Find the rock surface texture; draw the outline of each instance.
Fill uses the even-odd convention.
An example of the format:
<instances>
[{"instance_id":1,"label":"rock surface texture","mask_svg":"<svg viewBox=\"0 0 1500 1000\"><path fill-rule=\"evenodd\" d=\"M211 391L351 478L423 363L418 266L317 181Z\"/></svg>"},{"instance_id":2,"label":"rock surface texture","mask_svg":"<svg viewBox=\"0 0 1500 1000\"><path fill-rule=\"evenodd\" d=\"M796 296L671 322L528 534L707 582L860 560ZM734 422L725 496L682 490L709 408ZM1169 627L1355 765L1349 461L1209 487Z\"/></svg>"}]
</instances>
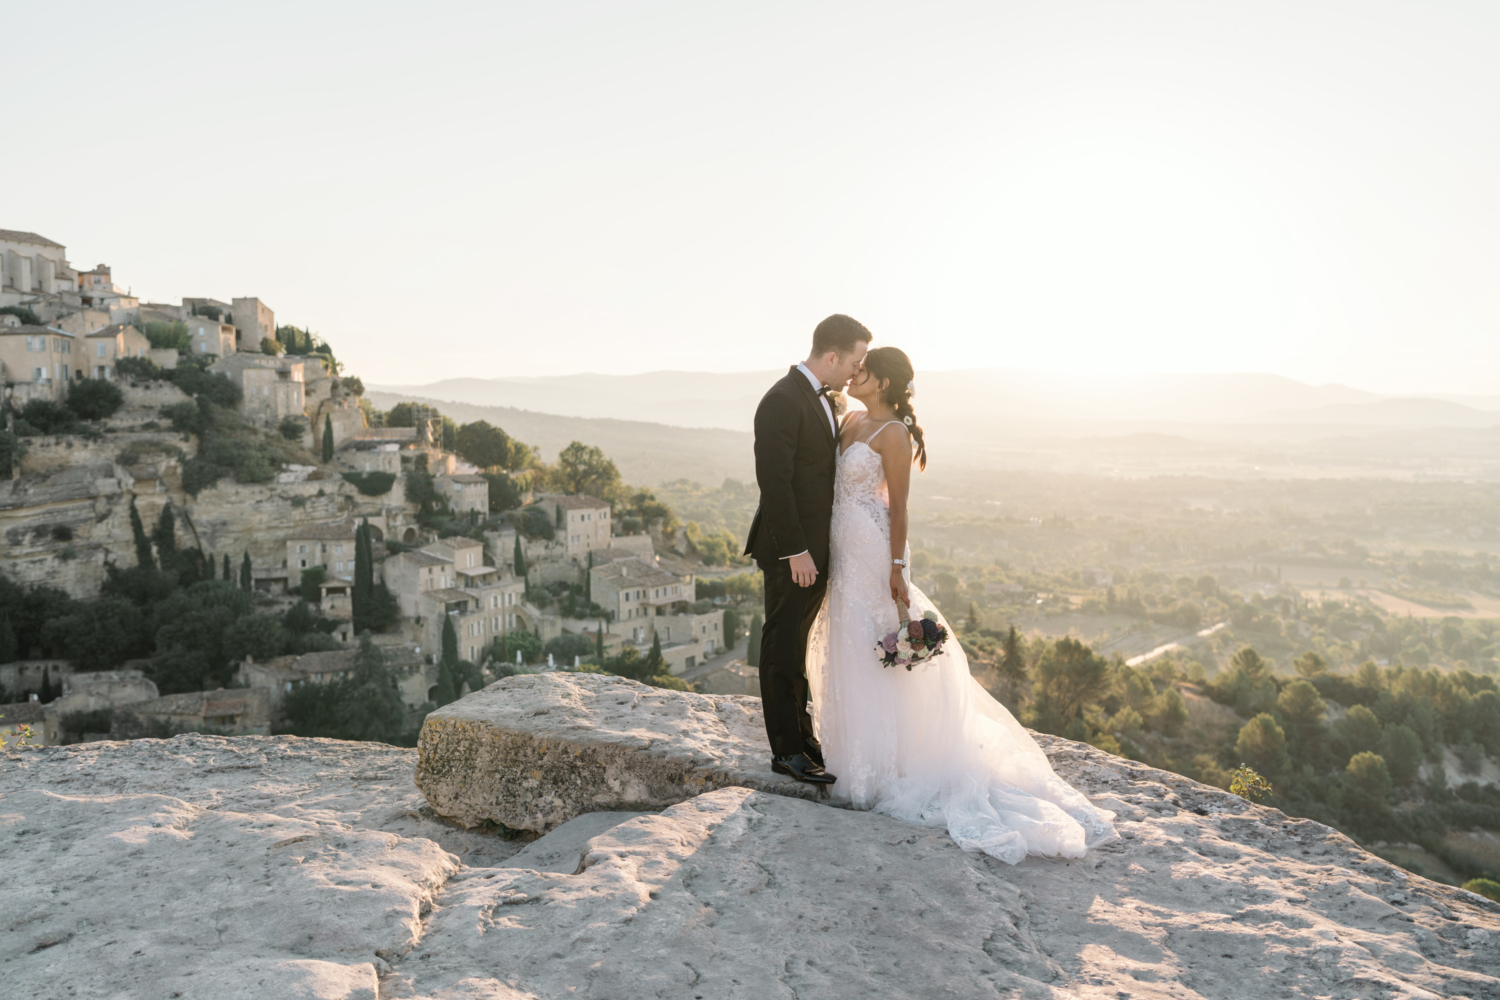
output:
<instances>
[{"instance_id":1,"label":"rock surface texture","mask_svg":"<svg viewBox=\"0 0 1500 1000\"><path fill-rule=\"evenodd\" d=\"M515 829L544 832L588 811L659 809L717 788L737 786L826 801L826 792L771 772L760 699L751 696L686 694L651 687L613 675L559 672L506 678L430 714L422 730L416 780L437 813L470 828L489 821Z\"/></svg>"},{"instance_id":2,"label":"rock surface texture","mask_svg":"<svg viewBox=\"0 0 1500 1000\"><path fill-rule=\"evenodd\" d=\"M440 823L413 786L416 751L291 737L187 737L0 752L0 976L5 996L505 1000L555 998L1035 998L1500 997L1500 905L1395 869L1329 829L1064 739L1039 738L1060 774L1116 813L1124 839L1077 861L1029 859L1014 867L959 850L942 831L733 784L689 795L659 811L600 809L546 822L552 832L528 842ZM642 688L640 696L668 699L633 731L633 753L658 751L664 761L700 761L714 744L702 700ZM615 800L634 770L585 772ZM557 769L543 768L530 793L540 801ZM582 795L571 781L555 798L568 803ZM711 755L695 773L718 773Z\"/></svg>"}]
</instances>

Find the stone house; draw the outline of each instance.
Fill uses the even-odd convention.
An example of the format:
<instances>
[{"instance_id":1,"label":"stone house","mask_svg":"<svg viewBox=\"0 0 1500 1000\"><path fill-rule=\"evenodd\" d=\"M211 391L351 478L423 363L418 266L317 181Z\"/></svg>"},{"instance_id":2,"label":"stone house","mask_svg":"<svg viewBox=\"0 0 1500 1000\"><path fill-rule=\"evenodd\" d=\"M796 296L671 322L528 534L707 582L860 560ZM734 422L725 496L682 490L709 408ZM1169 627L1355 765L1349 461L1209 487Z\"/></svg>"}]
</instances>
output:
<instances>
[{"instance_id":1,"label":"stone house","mask_svg":"<svg viewBox=\"0 0 1500 1000\"><path fill-rule=\"evenodd\" d=\"M489 483L483 476L475 474L445 474L436 477L435 482L436 487L448 500L450 510L460 513L475 511L487 516L489 509Z\"/></svg>"},{"instance_id":2,"label":"stone house","mask_svg":"<svg viewBox=\"0 0 1500 1000\"><path fill-rule=\"evenodd\" d=\"M35 233L0 229L0 305L16 305L33 294L57 295L77 292L77 272L68 265L65 246Z\"/></svg>"},{"instance_id":3,"label":"stone house","mask_svg":"<svg viewBox=\"0 0 1500 1000\"><path fill-rule=\"evenodd\" d=\"M271 701L269 690L253 687L181 693L128 705L115 711L111 735L115 738L133 738L150 732L160 725L173 732L212 732L233 735L269 735L271 726Z\"/></svg>"},{"instance_id":4,"label":"stone house","mask_svg":"<svg viewBox=\"0 0 1500 1000\"><path fill-rule=\"evenodd\" d=\"M431 658L440 653L444 617L452 617L461 657L478 664L495 639L516 628L543 631L542 613L525 603L525 581L508 571L484 564L482 543L463 537L452 537L388 557L383 565L386 584L415 628L414 635Z\"/></svg>"},{"instance_id":5,"label":"stone house","mask_svg":"<svg viewBox=\"0 0 1500 1000\"><path fill-rule=\"evenodd\" d=\"M286 536L286 566L289 572L289 586L295 586L302 570L322 565L333 575L352 576L355 565L355 525L353 521L343 521L337 523L307 526L296 530Z\"/></svg>"},{"instance_id":6,"label":"stone house","mask_svg":"<svg viewBox=\"0 0 1500 1000\"><path fill-rule=\"evenodd\" d=\"M249 658L238 665L235 676L236 684L249 688L263 689L267 691L273 716L278 712L284 695L303 683L325 683L345 677L353 669L357 650L344 649L278 657L262 663ZM404 700L409 709L419 708L427 699L427 690L432 682L427 679L420 654L414 646L381 646L386 662L397 673Z\"/></svg>"},{"instance_id":7,"label":"stone house","mask_svg":"<svg viewBox=\"0 0 1500 1000\"><path fill-rule=\"evenodd\" d=\"M48 713L59 717L76 712L85 712L116 708L135 703L153 700L160 697L157 687L140 669L121 669L117 670L74 673L64 678L62 695L47 705Z\"/></svg>"},{"instance_id":8,"label":"stone house","mask_svg":"<svg viewBox=\"0 0 1500 1000\"><path fill-rule=\"evenodd\" d=\"M247 419L266 427L274 427L287 417L302 417L305 413L305 360L298 357L279 357L247 351L219 357L208 369L213 372L223 374L241 389L243 396L241 411ZM190 329L200 321L196 318L190 322Z\"/></svg>"},{"instance_id":9,"label":"stone house","mask_svg":"<svg viewBox=\"0 0 1500 1000\"><path fill-rule=\"evenodd\" d=\"M64 312L51 324L56 328L72 334L76 337L82 337L111 325L108 310L84 307L70 311Z\"/></svg>"},{"instance_id":10,"label":"stone house","mask_svg":"<svg viewBox=\"0 0 1500 1000\"><path fill-rule=\"evenodd\" d=\"M274 339L276 327L273 311L256 297L232 298L229 314L239 333L245 350L258 350L262 339Z\"/></svg>"},{"instance_id":11,"label":"stone house","mask_svg":"<svg viewBox=\"0 0 1500 1000\"><path fill-rule=\"evenodd\" d=\"M609 548L611 536L610 505L606 502L586 495L568 495L543 493L536 496L535 503L547 510L553 518L556 534L566 547L566 557L580 563L585 562L590 551Z\"/></svg>"},{"instance_id":12,"label":"stone house","mask_svg":"<svg viewBox=\"0 0 1500 1000\"><path fill-rule=\"evenodd\" d=\"M19 404L35 399L47 399L61 403L66 397L67 386L70 379L83 377L83 365L88 364L81 348L75 350L77 339L71 334L52 328L25 324L0 327L0 380L13 385L14 399Z\"/></svg>"},{"instance_id":13,"label":"stone house","mask_svg":"<svg viewBox=\"0 0 1500 1000\"><path fill-rule=\"evenodd\" d=\"M684 613L695 598L694 578L690 575L682 576L663 570L653 559L634 556L592 567L590 571L590 592L593 601L611 613L627 634L631 631L631 623L666 615Z\"/></svg>"},{"instance_id":14,"label":"stone house","mask_svg":"<svg viewBox=\"0 0 1500 1000\"><path fill-rule=\"evenodd\" d=\"M116 364L119 358L146 358L151 350L150 341L132 324L113 324L85 335L82 342L83 349L87 358L89 377L100 379L113 379Z\"/></svg>"},{"instance_id":15,"label":"stone house","mask_svg":"<svg viewBox=\"0 0 1500 1000\"><path fill-rule=\"evenodd\" d=\"M201 316L191 316L186 321L190 338L189 352L194 354L203 355L212 355L225 359L238 351L238 338L236 329L232 324Z\"/></svg>"}]
</instances>

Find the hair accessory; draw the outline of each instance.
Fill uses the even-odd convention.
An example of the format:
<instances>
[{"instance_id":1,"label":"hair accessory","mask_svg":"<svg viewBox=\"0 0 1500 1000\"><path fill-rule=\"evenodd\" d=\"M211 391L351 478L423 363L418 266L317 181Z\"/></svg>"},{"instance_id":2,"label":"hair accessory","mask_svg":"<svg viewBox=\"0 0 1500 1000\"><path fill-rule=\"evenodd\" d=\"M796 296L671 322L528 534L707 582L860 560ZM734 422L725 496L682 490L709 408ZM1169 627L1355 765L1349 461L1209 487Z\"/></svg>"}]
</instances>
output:
<instances>
[{"instance_id":1,"label":"hair accessory","mask_svg":"<svg viewBox=\"0 0 1500 1000\"><path fill-rule=\"evenodd\" d=\"M903 423L908 426L914 426L914 418L909 415L903 418Z\"/></svg>"},{"instance_id":2,"label":"hair accessory","mask_svg":"<svg viewBox=\"0 0 1500 1000\"><path fill-rule=\"evenodd\" d=\"M914 396L914 380L909 382L906 388L906 392L908 396Z\"/></svg>"}]
</instances>

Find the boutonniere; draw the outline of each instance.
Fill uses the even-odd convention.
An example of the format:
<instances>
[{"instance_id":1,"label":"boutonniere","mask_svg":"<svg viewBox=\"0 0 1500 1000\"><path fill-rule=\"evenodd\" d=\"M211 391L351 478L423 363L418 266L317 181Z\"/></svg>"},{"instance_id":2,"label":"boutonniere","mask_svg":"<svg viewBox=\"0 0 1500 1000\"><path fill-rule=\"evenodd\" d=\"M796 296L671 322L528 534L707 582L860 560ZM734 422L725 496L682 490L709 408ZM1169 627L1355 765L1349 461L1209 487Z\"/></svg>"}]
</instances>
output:
<instances>
[{"instance_id":1,"label":"boutonniere","mask_svg":"<svg viewBox=\"0 0 1500 1000\"><path fill-rule=\"evenodd\" d=\"M836 419L844 416L848 408L848 402L845 393L841 391L829 392L827 397L829 401Z\"/></svg>"}]
</instances>

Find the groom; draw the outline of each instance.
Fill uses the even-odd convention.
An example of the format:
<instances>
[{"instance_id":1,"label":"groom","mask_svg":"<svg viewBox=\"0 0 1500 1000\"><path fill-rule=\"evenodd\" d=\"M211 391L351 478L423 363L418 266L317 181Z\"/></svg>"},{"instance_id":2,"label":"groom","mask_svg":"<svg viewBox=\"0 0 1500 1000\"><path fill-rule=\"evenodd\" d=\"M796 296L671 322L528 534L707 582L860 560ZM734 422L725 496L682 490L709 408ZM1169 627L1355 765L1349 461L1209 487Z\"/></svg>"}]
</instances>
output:
<instances>
[{"instance_id":1,"label":"groom","mask_svg":"<svg viewBox=\"0 0 1500 1000\"><path fill-rule=\"evenodd\" d=\"M811 784L832 784L837 778L826 772L807 706L809 690L805 667L807 638L822 603L827 583L837 449L837 425L828 393L842 391L859 368L873 336L862 324L840 313L823 320L814 330L811 354L769 389L758 406L754 421L756 474L761 495L744 554L753 556L763 572L766 614L762 636L759 673L766 727L773 757L771 770Z\"/></svg>"}]
</instances>

